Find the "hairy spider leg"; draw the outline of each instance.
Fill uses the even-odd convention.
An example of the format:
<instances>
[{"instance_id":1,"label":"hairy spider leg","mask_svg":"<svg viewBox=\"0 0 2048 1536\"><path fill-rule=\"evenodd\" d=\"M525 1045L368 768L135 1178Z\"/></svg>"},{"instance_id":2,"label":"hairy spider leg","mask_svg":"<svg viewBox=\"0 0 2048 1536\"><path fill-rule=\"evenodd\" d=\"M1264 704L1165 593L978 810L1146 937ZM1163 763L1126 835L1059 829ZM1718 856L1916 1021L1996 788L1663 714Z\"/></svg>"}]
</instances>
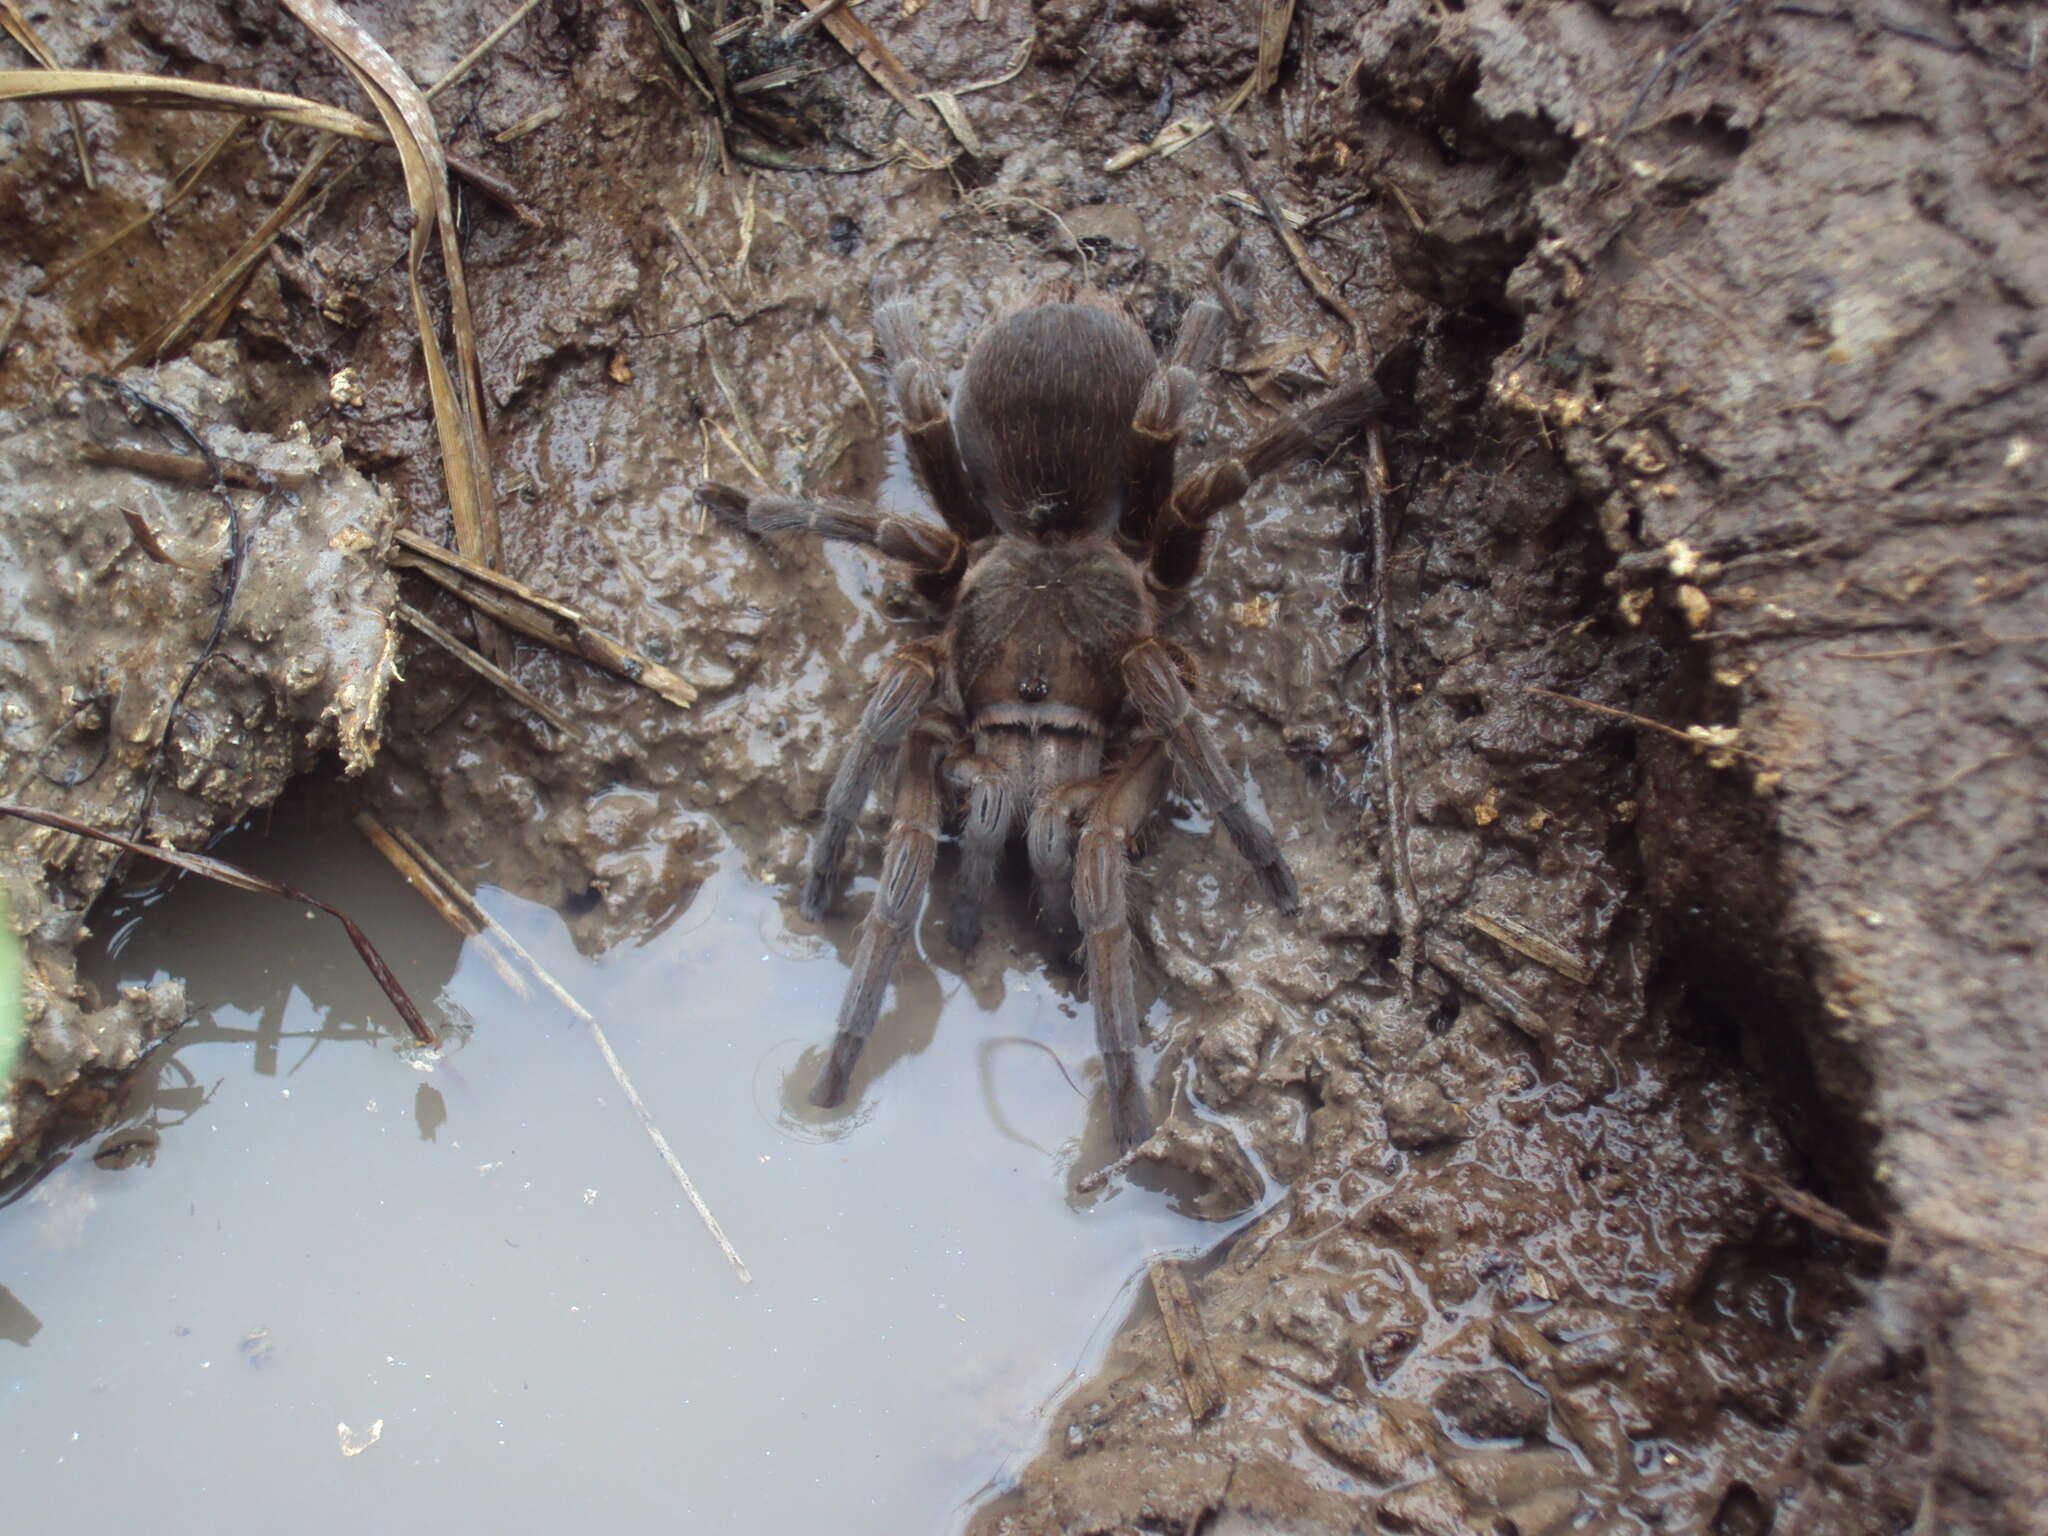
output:
<instances>
[{"instance_id":1,"label":"hairy spider leg","mask_svg":"<svg viewBox=\"0 0 2048 1536\"><path fill-rule=\"evenodd\" d=\"M1106 776L1094 776L1061 785L1040 797L1031 809L1026 828L1026 849L1039 896L1041 920L1047 928L1065 936L1075 929L1072 884L1075 840L1083 817L1106 783Z\"/></svg>"},{"instance_id":2,"label":"hairy spider leg","mask_svg":"<svg viewBox=\"0 0 2048 1536\"><path fill-rule=\"evenodd\" d=\"M1192 671L1191 659L1174 656L1157 637L1146 637L1125 652L1120 669L1130 697L1146 727L1160 734L1176 768L1207 811L1220 821L1240 853L1259 874L1276 909L1291 916L1299 910L1298 885L1269 827L1247 804L1241 779L1230 771L1213 736L1195 708L1182 676L1183 667Z\"/></svg>"},{"instance_id":3,"label":"hairy spider leg","mask_svg":"<svg viewBox=\"0 0 2048 1536\"><path fill-rule=\"evenodd\" d=\"M697 501L720 523L755 536L801 531L823 539L848 542L869 547L910 567L921 575L940 577L956 582L965 565L966 545L955 533L927 522L878 513L839 501L819 501L772 496L750 497L732 486L710 482L698 488Z\"/></svg>"},{"instance_id":4,"label":"hairy spider leg","mask_svg":"<svg viewBox=\"0 0 2048 1536\"><path fill-rule=\"evenodd\" d=\"M973 542L995 531L992 519L974 494L958 445L948 403L936 369L926 354L914 304L898 286L887 282L877 287L873 327L888 368L891 396L914 475L944 522L964 541Z\"/></svg>"},{"instance_id":5,"label":"hairy spider leg","mask_svg":"<svg viewBox=\"0 0 2048 1536\"><path fill-rule=\"evenodd\" d=\"M1372 380L1359 378L1342 383L1316 403L1281 418L1254 439L1243 452L1203 464L1176 485L1156 525L1149 564L1151 581L1158 588L1176 592L1190 586L1200 573L1211 521L1218 513L1239 501L1257 480L1319 452L1327 452L1364 425L1384 406L1383 396Z\"/></svg>"},{"instance_id":6,"label":"hairy spider leg","mask_svg":"<svg viewBox=\"0 0 2048 1536\"><path fill-rule=\"evenodd\" d=\"M969 951L978 945L982 930L983 911L1006 846L1017 821L1019 806L1013 786L999 763L968 750L964 743L943 765L943 776L961 804L960 858L948 928L951 943Z\"/></svg>"},{"instance_id":7,"label":"hairy spider leg","mask_svg":"<svg viewBox=\"0 0 2048 1536\"><path fill-rule=\"evenodd\" d=\"M818 922L830 907L847 838L865 806L876 777L920 718L936 687L943 657L943 641L930 639L910 643L888 657L855 730L854 739L836 773L824 802L824 822L814 844L799 908L807 919Z\"/></svg>"},{"instance_id":8,"label":"hairy spider leg","mask_svg":"<svg viewBox=\"0 0 2048 1536\"><path fill-rule=\"evenodd\" d=\"M1181 441L1185 414L1201 390L1200 376L1211 367L1231 321L1220 298L1205 295L1192 302L1182 318L1169 356L1159 364L1146 385L1130 427L1130 454L1125 505L1119 533L1132 544L1151 547L1174 488L1176 452Z\"/></svg>"},{"instance_id":9,"label":"hairy spider leg","mask_svg":"<svg viewBox=\"0 0 2048 1536\"><path fill-rule=\"evenodd\" d=\"M1105 779L1086 816L1074 861L1073 894L1075 914L1082 931L1089 992L1094 1010L1113 1134L1120 1152L1130 1151L1152 1134L1151 1118L1136 1073L1139 1021L1127 895L1128 858L1135 835L1163 796L1171 762L1162 741L1141 741L1127 760Z\"/></svg>"},{"instance_id":10,"label":"hairy spider leg","mask_svg":"<svg viewBox=\"0 0 2048 1536\"><path fill-rule=\"evenodd\" d=\"M830 1108L844 1101L855 1065L875 1025L891 974L911 939L934 866L939 835L937 767L942 750L951 744L952 731L943 718L925 717L902 748L893 810L877 892L862 925L849 985L841 1004L829 1059L810 1096L813 1105Z\"/></svg>"}]
</instances>

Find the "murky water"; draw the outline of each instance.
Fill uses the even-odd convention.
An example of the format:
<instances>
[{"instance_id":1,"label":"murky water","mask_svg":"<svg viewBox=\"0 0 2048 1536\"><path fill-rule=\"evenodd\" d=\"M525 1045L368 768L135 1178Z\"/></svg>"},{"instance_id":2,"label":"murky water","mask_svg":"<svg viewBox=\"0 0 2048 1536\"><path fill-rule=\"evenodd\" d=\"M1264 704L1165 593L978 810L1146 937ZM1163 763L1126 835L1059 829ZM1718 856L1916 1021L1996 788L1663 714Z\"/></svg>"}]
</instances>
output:
<instances>
[{"instance_id":1,"label":"murky water","mask_svg":"<svg viewBox=\"0 0 2048 1536\"><path fill-rule=\"evenodd\" d=\"M638 947L581 957L557 914L486 889L482 900L601 1021L648 1105L753 1274L741 1284L662 1165L582 1025L545 998L522 1000L471 945L462 946L344 823L293 812L223 852L339 901L359 917L432 1016L465 1024L441 1062L420 1058L333 923L267 900L188 881L113 914L106 975L187 977L199 1019L162 1051L139 1109L160 1140L153 1162L101 1167L86 1146L0 1216L0 1466L18 1527L176 1531L555 1529L596 1522L627 1529L897 1532L949 1530L990 1476L1034 1447L1049 1403L1129 1313L1146 1248L1205 1246L1223 1234L1133 1187L1089 1207L1068 1195L1076 1162L1103 1155L1077 1082L1091 1052L1089 1016L1029 952L1010 963L1000 997L975 997L956 975L908 962L849 1114L826 1117L802 1105L846 973L834 942L789 928L775 898L726 861L665 932Z\"/></svg>"}]
</instances>

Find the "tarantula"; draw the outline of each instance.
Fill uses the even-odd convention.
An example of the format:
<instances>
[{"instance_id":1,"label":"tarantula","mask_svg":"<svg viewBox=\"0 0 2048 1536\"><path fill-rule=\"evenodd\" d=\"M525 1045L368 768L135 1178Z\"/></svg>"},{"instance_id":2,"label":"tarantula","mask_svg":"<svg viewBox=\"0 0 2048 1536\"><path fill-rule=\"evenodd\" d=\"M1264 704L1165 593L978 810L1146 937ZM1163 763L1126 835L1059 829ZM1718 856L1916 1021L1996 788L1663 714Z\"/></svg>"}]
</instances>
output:
<instances>
[{"instance_id":1,"label":"tarantula","mask_svg":"<svg viewBox=\"0 0 2048 1536\"><path fill-rule=\"evenodd\" d=\"M1192 702L1200 680L1193 658L1156 632L1160 608L1198 578L1211 521L1262 476L1341 441L1380 405L1376 387L1357 379L1263 431L1246 449L1174 478L1184 416L1232 315L1241 317L1245 271L1226 254L1217 261L1215 291L1189 307L1166 360L1122 307L1104 295L1064 284L991 321L972 343L949 410L938 372L923 347L911 302L895 285L878 286L874 325L912 470L944 526L841 503L749 495L717 482L700 486L697 498L721 523L757 535L793 530L869 546L910 566L924 592L947 610L943 629L889 655L829 790L801 898L803 915L817 921L830 905L848 837L883 769L896 762L894 803L878 890L863 925L829 1060L810 1098L820 1107L840 1104L929 886L946 806L956 821L961 858L949 925L952 942L972 948L1002 852L1021 835L1048 923L1081 934L1116 1142L1126 1152L1151 1134L1150 1116L1134 1070L1140 1027L1126 904L1126 852L1177 774L1259 874L1271 902L1286 915L1298 911L1297 881Z\"/></svg>"}]
</instances>

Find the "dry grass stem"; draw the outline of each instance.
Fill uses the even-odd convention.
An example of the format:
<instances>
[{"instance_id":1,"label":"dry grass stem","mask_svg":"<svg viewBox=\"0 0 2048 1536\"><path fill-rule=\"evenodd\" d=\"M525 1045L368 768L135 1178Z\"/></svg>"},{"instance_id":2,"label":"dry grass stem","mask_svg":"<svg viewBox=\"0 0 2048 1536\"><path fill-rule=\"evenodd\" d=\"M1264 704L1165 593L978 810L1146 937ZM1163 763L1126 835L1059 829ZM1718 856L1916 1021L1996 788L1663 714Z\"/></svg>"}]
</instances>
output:
<instances>
[{"instance_id":1,"label":"dry grass stem","mask_svg":"<svg viewBox=\"0 0 2048 1536\"><path fill-rule=\"evenodd\" d=\"M1000 74L964 85L951 88L951 94L956 97L972 94L1005 84L1017 77L1029 63L1035 51L1037 40L1036 28L1026 36L1008 67Z\"/></svg>"},{"instance_id":2,"label":"dry grass stem","mask_svg":"<svg viewBox=\"0 0 2048 1536\"><path fill-rule=\"evenodd\" d=\"M1294 0L1262 0L1257 60L1251 82L1251 94L1258 95L1270 91L1277 82L1295 9Z\"/></svg>"},{"instance_id":3,"label":"dry grass stem","mask_svg":"<svg viewBox=\"0 0 2048 1536\"><path fill-rule=\"evenodd\" d=\"M575 655L652 692L679 707L688 707L696 699L696 689L678 674L647 657L617 638L593 626L576 610L494 570L471 561L411 531L399 529L394 536L398 546L389 557L391 564L416 570L499 623L557 649Z\"/></svg>"},{"instance_id":4,"label":"dry grass stem","mask_svg":"<svg viewBox=\"0 0 2048 1536\"><path fill-rule=\"evenodd\" d=\"M34 60L46 70L58 70L58 63L13 0L0 0L0 24ZM75 102L65 102L64 106L73 138L83 184L87 191L96 191L99 185L91 161L82 118Z\"/></svg>"},{"instance_id":5,"label":"dry grass stem","mask_svg":"<svg viewBox=\"0 0 2048 1536\"><path fill-rule=\"evenodd\" d=\"M1767 765L1763 756L1735 746L1715 732L1725 732L1728 728L1694 726L1682 729L1630 712L1536 686L1527 686L1524 692L1639 726L1684 743L1710 755L1723 754L1759 765Z\"/></svg>"},{"instance_id":6,"label":"dry grass stem","mask_svg":"<svg viewBox=\"0 0 2048 1536\"><path fill-rule=\"evenodd\" d=\"M745 450L742 456L758 479L765 485L773 484L766 470L770 459L755 429L750 415L728 367L716 346L706 337L703 342L703 351L717 387L733 416Z\"/></svg>"},{"instance_id":7,"label":"dry grass stem","mask_svg":"<svg viewBox=\"0 0 2048 1536\"><path fill-rule=\"evenodd\" d=\"M481 932L518 960L544 989L590 1030L608 1067L661 1158L743 1284L752 1282L750 1272L695 1186L619 1060L598 1020L578 1001L416 840L402 830L393 829L390 835L402 849Z\"/></svg>"},{"instance_id":8,"label":"dry grass stem","mask_svg":"<svg viewBox=\"0 0 2048 1536\"><path fill-rule=\"evenodd\" d=\"M853 385L862 409L872 427L880 427L881 417L866 378L846 354L829 330L821 327L816 334L832 357Z\"/></svg>"},{"instance_id":9,"label":"dry grass stem","mask_svg":"<svg viewBox=\"0 0 2048 1536\"><path fill-rule=\"evenodd\" d=\"M1560 945L1515 919L1502 914L1468 911L1462 915L1466 924L1506 947L1564 976L1582 986L1592 985L1592 970Z\"/></svg>"},{"instance_id":10,"label":"dry grass stem","mask_svg":"<svg viewBox=\"0 0 2048 1536\"><path fill-rule=\"evenodd\" d=\"M1360 354L1371 355L1362 315L1338 294L1275 199L1255 175L1244 146L1227 125L1219 122L1217 128L1237 175L1251 191L1306 284L1321 304L1346 325Z\"/></svg>"},{"instance_id":11,"label":"dry grass stem","mask_svg":"<svg viewBox=\"0 0 2048 1536\"><path fill-rule=\"evenodd\" d=\"M985 148L955 93L947 90L938 90L925 93L922 98L934 107L948 130L968 154L979 157L985 153Z\"/></svg>"},{"instance_id":12,"label":"dry grass stem","mask_svg":"<svg viewBox=\"0 0 2048 1536\"><path fill-rule=\"evenodd\" d=\"M567 109L565 105L557 103L536 111L513 125L493 135L492 142L501 145L513 142L559 119L566 114Z\"/></svg>"},{"instance_id":13,"label":"dry grass stem","mask_svg":"<svg viewBox=\"0 0 2048 1536\"><path fill-rule=\"evenodd\" d=\"M850 11L843 8L823 17L823 26L854 59L857 65L918 122L929 124L932 115L919 99L922 87L869 25Z\"/></svg>"},{"instance_id":14,"label":"dry grass stem","mask_svg":"<svg viewBox=\"0 0 2048 1536\"><path fill-rule=\"evenodd\" d=\"M673 217L665 215L664 220L672 235L691 262L699 277L716 300L729 314L738 315L743 307L736 298L724 288L712 266Z\"/></svg>"},{"instance_id":15,"label":"dry grass stem","mask_svg":"<svg viewBox=\"0 0 2048 1536\"><path fill-rule=\"evenodd\" d=\"M489 33L483 39L425 91L425 98L430 101L463 78L522 21L540 4L542 0L524 0L514 12Z\"/></svg>"},{"instance_id":16,"label":"dry grass stem","mask_svg":"<svg viewBox=\"0 0 2048 1536\"><path fill-rule=\"evenodd\" d=\"M395 610L398 617L416 631L574 741L587 745L585 738L567 718L502 669L411 605L400 602Z\"/></svg>"},{"instance_id":17,"label":"dry grass stem","mask_svg":"<svg viewBox=\"0 0 2048 1536\"><path fill-rule=\"evenodd\" d=\"M849 0L823 0L823 2L789 23L780 34L780 41L790 42L806 35L833 14L847 4Z\"/></svg>"},{"instance_id":18,"label":"dry grass stem","mask_svg":"<svg viewBox=\"0 0 2048 1536\"><path fill-rule=\"evenodd\" d=\"M280 233L289 225L314 195L318 176L343 143L342 139L330 136L321 141L281 200L236 251L167 320L129 351L118 366L122 369L157 360L224 326L246 285Z\"/></svg>"},{"instance_id":19,"label":"dry grass stem","mask_svg":"<svg viewBox=\"0 0 2048 1536\"><path fill-rule=\"evenodd\" d=\"M1148 143L1126 147L1103 162L1103 171L1113 173L1127 169L1153 156L1171 156L1209 133L1215 125L1212 121L1202 118L1182 118L1169 123Z\"/></svg>"},{"instance_id":20,"label":"dry grass stem","mask_svg":"<svg viewBox=\"0 0 2048 1536\"><path fill-rule=\"evenodd\" d=\"M314 128L329 133L373 143L389 143L390 135L376 125L343 110L300 97L239 86L141 74L74 70L0 71L0 100L90 100L117 106L126 105L232 113Z\"/></svg>"},{"instance_id":21,"label":"dry grass stem","mask_svg":"<svg viewBox=\"0 0 2048 1536\"><path fill-rule=\"evenodd\" d=\"M699 58L656 0L635 0L638 8L655 32L661 47L673 70L717 111L722 120L729 116L729 106L704 72ZM687 7L681 7L678 12L686 21L692 16ZM711 45L715 56L715 44L707 37L707 45ZM692 26L693 31L704 30Z\"/></svg>"},{"instance_id":22,"label":"dry grass stem","mask_svg":"<svg viewBox=\"0 0 2048 1536\"><path fill-rule=\"evenodd\" d=\"M1535 1004L1507 982L1496 975L1461 946L1432 932L1424 937L1423 946L1429 961L1499 1014L1541 1047L1547 1048L1556 1031Z\"/></svg>"},{"instance_id":23,"label":"dry grass stem","mask_svg":"<svg viewBox=\"0 0 2048 1536\"><path fill-rule=\"evenodd\" d=\"M287 8L334 52L376 107L399 153L414 220L409 241L407 267L417 329L424 358L458 547L469 559L493 567L501 560L500 536L491 482L489 445L485 433L481 374L464 270L447 185L447 165L428 103L411 80L374 38L333 0L283 0ZM450 372L422 280L422 267L431 238L437 235L448 291L449 318L457 364ZM484 650L502 667L509 661L509 645L502 636L486 631Z\"/></svg>"},{"instance_id":24,"label":"dry grass stem","mask_svg":"<svg viewBox=\"0 0 2048 1536\"><path fill-rule=\"evenodd\" d=\"M1859 1245L1886 1251L1892 1246L1888 1235L1859 1223L1817 1196L1796 1187L1775 1174L1750 1174L1751 1180L1767 1192L1783 1210L1823 1231Z\"/></svg>"},{"instance_id":25,"label":"dry grass stem","mask_svg":"<svg viewBox=\"0 0 2048 1536\"><path fill-rule=\"evenodd\" d=\"M101 256L112 250L183 201L202 181L209 170L246 126L246 119L231 124L193 161L177 174L170 186L155 204L85 251L56 265L28 291L34 296L50 290Z\"/></svg>"},{"instance_id":26,"label":"dry grass stem","mask_svg":"<svg viewBox=\"0 0 2048 1536\"><path fill-rule=\"evenodd\" d=\"M430 869L412 849L401 844L397 835L370 812L359 813L354 819L356 826L396 870L456 932L474 941L501 980L519 999L528 1000L532 994L526 978L515 969L476 911L473 899L465 906L461 898L466 896L437 865Z\"/></svg>"}]
</instances>

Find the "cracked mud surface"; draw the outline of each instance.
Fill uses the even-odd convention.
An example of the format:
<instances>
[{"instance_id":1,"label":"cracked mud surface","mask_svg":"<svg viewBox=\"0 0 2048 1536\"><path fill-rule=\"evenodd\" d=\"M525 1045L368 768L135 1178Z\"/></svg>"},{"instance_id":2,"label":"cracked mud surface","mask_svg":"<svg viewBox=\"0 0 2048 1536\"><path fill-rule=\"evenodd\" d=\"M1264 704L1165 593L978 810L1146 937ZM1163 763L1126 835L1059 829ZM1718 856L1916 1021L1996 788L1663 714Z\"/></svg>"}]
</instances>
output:
<instances>
[{"instance_id":1,"label":"cracked mud surface","mask_svg":"<svg viewBox=\"0 0 2048 1536\"><path fill-rule=\"evenodd\" d=\"M2034 1531L2045 1514L2039 1231L2043 653L2041 99L2020 10L1902 5L1860 20L1803 7L1394 5L1304 9L1278 90L1241 120L1261 177L1320 222L1309 245L1376 344L1395 497L1387 586L1407 849L1431 955L1411 993L1397 974L1373 641L1371 543L1351 460L1265 487L1224 521L1206 580L1170 628L1211 674L1209 706L1302 876L1303 915L1276 920L1224 842L1182 817L1137 866L1160 1106L1178 1105L1165 1156L1198 1174L1209 1214L1246 1210L1269 1179L1288 1195L1193 1279L1228 1405L1192 1427L1159 1321L1142 1318L1053 1417L1047 1449L974 1518L983 1531L1312 1530ZM443 128L520 186L546 234L478 208L469 245L512 572L571 599L704 690L690 713L526 647L516 671L586 732L571 745L423 655L411 661L371 793L461 872L563 907L593 952L661 929L727 841L792 893L807 826L881 652L922 622L916 597L856 553L736 543L698 526L689 487L757 464L778 484L915 506L866 359L868 288L886 273L919 297L940 359L956 362L977 323L1050 277L1089 276L1162 336L1233 228L1260 253L1256 316L1197 423L1213 443L1239 441L1344 351L1344 326L1314 303L1264 225L1219 197L1237 183L1213 140L1109 174L1104 156L1233 91L1256 56L1255 17L1088 3L874 21L920 80L953 88L1002 75L1035 25L1038 52L1016 80L961 97L988 152L941 170L719 176L636 11L547 7L448 103ZM394 271L404 242L393 178L372 168L335 191L253 283L238 325L261 427L308 420L438 534L431 426ZM2 384L16 399L117 352L158 317L150 297L211 264L206 247L169 240L90 302L30 301ZM330 68L290 37L253 47L231 21L143 4L104 49L107 67L201 69L347 101ZM775 99L841 162L904 135L928 158L947 152L818 39L822 75ZM88 212L54 116L13 116L15 229L32 263ZM969 958L929 924L915 962L997 996L1009 951L1044 952L1021 899ZM364 22L424 78L474 40L446 13L365 6ZM1811 1190L1892 1235L1890 1259L1788 1213L1772 1184ZM251 203L291 174L288 142L259 134L234 164ZM91 118L140 197L162 172L128 119ZM1534 688L1724 735L1717 754L1527 690ZM487 138L557 105L561 116L496 150ZM350 366L363 402L332 406L327 379Z\"/></svg>"}]
</instances>

